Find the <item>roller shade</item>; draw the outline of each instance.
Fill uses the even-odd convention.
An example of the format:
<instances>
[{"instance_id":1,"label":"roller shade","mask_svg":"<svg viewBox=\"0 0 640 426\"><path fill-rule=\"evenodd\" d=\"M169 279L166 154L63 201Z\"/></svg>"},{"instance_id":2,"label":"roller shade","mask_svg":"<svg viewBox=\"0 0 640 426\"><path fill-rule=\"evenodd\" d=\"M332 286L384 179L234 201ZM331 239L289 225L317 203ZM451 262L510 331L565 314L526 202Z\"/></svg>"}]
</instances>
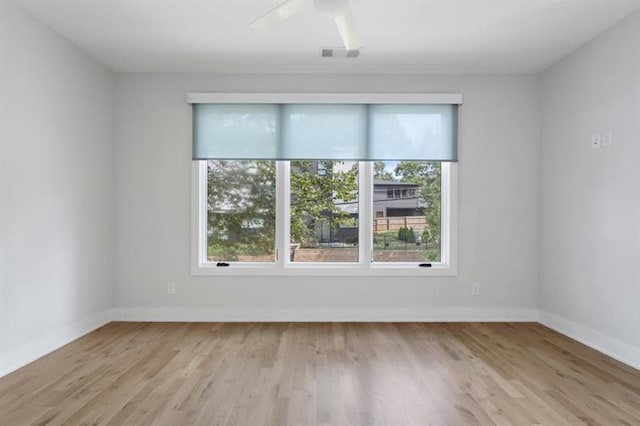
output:
<instances>
[{"instance_id":1,"label":"roller shade","mask_svg":"<svg viewBox=\"0 0 640 426\"><path fill-rule=\"evenodd\" d=\"M193 107L193 159L259 159L282 160L311 159L362 160L408 160L457 161L457 120L458 104L321 104L305 103L298 104L230 103L195 103Z\"/></svg>"},{"instance_id":2,"label":"roller shade","mask_svg":"<svg viewBox=\"0 0 640 426\"><path fill-rule=\"evenodd\" d=\"M282 105L282 133L281 137L282 143L280 158L287 159L315 159L338 160L361 159L366 157L367 145L367 105L292 104Z\"/></svg>"},{"instance_id":3,"label":"roller shade","mask_svg":"<svg viewBox=\"0 0 640 426\"><path fill-rule=\"evenodd\" d=\"M444 161L457 161L457 105L370 105L369 110L369 158L376 160L421 160Z\"/></svg>"},{"instance_id":4,"label":"roller shade","mask_svg":"<svg viewBox=\"0 0 640 426\"><path fill-rule=\"evenodd\" d=\"M193 159L274 159L278 157L279 125L279 105L267 104L198 104L194 106L193 119Z\"/></svg>"}]
</instances>

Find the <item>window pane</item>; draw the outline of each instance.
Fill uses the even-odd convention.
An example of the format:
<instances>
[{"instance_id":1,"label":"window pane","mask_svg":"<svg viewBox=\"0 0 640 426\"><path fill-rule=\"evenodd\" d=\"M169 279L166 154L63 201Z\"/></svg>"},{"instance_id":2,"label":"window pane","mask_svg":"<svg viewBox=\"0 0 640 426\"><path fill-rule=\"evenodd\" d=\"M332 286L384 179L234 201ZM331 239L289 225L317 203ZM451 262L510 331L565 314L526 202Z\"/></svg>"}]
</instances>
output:
<instances>
[{"instance_id":1,"label":"window pane","mask_svg":"<svg viewBox=\"0 0 640 426\"><path fill-rule=\"evenodd\" d=\"M358 162L351 161L309 160L309 161L291 161L290 202L291 262L358 262Z\"/></svg>"},{"instance_id":2,"label":"window pane","mask_svg":"<svg viewBox=\"0 0 640 426\"><path fill-rule=\"evenodd\" d=\"M207 257L209 261L260 262L275 262L275 203L276 199L275 162L259 160L238 161L222 160L208 160L207 165L208 193L207 220Z\"/></svg>"},{"instance_id":3,"label":"window pane","mask_svg":"<svg viewBox=\"0 0 640 426\"><path fill-rule=\"evenodd\" d=\"M441 234L441 162L390 161L384 162L380 161L374 163L373 214L373 252L374 262L439 262L441 258L440 242Z\"/></svg>"}]
</instances>

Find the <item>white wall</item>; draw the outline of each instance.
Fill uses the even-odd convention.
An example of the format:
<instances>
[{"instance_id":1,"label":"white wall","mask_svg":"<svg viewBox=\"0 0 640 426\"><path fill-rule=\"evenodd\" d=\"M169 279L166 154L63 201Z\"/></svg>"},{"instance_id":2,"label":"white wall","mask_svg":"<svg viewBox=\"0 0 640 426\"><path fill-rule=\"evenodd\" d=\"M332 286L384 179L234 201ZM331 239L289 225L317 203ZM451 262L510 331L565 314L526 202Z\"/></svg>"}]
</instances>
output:
<instances>
[{"instance_id":1,"label":"white wall","mask_svg":"<svg viewBox=\"0 0 640 426\"><path fill-rule=\"evenodd\" d=\"M640 366L640 12L636 12L553 66L542 74L542 173L540 306L543 320L600 346L604 349L617 347L618 356ZM590 147L592 133L612 129L614 141L612 146L595 150Z\"/></svg>"},{"instance_id":2,"label":"white wall","mask_svg":"<svg viewBox=\"0 0 640 426\"><path fill-rule=\"evenodd\" d=\"M114 75L73 46L18 9L0 4L0 162L1 179L0 194L0 374L49 351L106 320L113 301L112 271L113 195L113 117Z\"/></svg>"},{"instance_id":3,"label":"white wall","mask_svg":"<svg viewBox=\"0 0 640 426\"><path fill-rule=\"evenodd\" d=\"M313 318L338 319L359 316L365 318L438 318L443 319L522 318L535 319L538 275L539 127L539 78L531 75L457 76L376 75L295 75L119 74L117 79L116 110L116 242L115 259L116 305L122 318L158 318L155 307L186 308L167 319L264 318ZM464 94L465 103L461 110L460 133L459 276L450 278L196 277L190 276L191 109L186 103L186 94L195 91L267 92L459 92ZM482 283L481 296L470 296L470 284L473 280ZM177 295L168 295L166 289L168 281L177 282ZM126 308L149 308L146 314ZM280 311L276 315L251 310ZM208 311L199 317L197 307ZM360 315L360 310L375 310Z\"/></svg>"}]
</instances>

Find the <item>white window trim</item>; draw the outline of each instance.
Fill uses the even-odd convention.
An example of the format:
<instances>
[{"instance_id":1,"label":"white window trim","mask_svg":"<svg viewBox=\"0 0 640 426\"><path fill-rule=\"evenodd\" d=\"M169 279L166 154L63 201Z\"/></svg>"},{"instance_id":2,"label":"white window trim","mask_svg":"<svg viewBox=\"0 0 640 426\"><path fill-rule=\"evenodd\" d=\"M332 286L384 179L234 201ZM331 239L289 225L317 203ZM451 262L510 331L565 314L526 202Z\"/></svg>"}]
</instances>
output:
<instances>
[{"instance_id":1,"label":"white window trim","mask_svg":"<svg viewBox=\"0 0 640 426\"><path fill-rule=\"evenodd\" d=\"M199 276L409 276L413 277L436 276L457 276L458 169L457 163L442 163L442 207L441 262L430 262L433 267L427 268L418 267L418 262L372 262L373 236L373 208L359 208L359 262L345 263L298 263L289 261L290 245L288 216L289 210L289 163L284 161L276 161L276 261L272 263L230 263L230 267L217 267L215 262L206 262L207 196L207 178L206 161L194 161L192 165L191 264L191 274ZM360 162L359 179L359 194L360 206L372 206L373 184L372 162Z\"/></svg>"},{"instance_id":2,"label":"white window trim","mask_svg":"<svg viewBox=\"0 0 640 426\"><path fill-rule=\"evenodd\" d=\"M270 93L188 93L186 102L190 104L209 103L306 103L320 104L324 103L335 104L453 104L463 104L463 95L458 93L412 93L408 94L388 93Z\"/></svg>"}]
</instances>

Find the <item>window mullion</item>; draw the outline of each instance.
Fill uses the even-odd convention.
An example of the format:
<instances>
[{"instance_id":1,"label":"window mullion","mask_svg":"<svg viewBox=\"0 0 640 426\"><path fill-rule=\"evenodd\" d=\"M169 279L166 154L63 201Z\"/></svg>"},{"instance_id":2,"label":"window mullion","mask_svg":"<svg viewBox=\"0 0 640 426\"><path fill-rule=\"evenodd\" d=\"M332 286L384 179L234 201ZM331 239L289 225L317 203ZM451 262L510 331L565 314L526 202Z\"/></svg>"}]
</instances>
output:
<instances>
[{"instance_id":1,"label":"window mullion","mask_svg":"<svg viewBox=\"0 0 640 426\"><path fill-rule=\"evenodd\" d=\"M373 191L373 169L372 162L359 162L359 204L358 208L359 214L359 259L364 268L369 268L372 258L372 242L373 228L372 230L373 216L372 191Z\"/></svg>"},{"instance_id":2,"label":"window mullion","mask_svg":"<svg viewBox=\"0 0 640 426\"><path fill-rule=\"evenodd\" d=\"M289 178L288 167L288 162L284 161L276 161L276 246L277 254L276 264L278 268L283 268L288 254L286 249L289 233L289 228L287 225L289 214L289 193L288 182Z\"/></svg>"},{"instance_id":3,"label":"window mullion","mask_svg":"<svg viewBox=\"0 0 640 426\"><path fill-rule=\"evenodd\" d=\"M277 187L277 192L276 196L277 200L276 238L278 253L278 258L277 263L279 268L284 268L289 263L290 249L290 161L277 161L277 175L276 179Z\"/></svg>"},{"instance_id":4,"label":"window mullion","mask_svg":"<svg viewBox=\"0 0 640 426\"><path fill-rule=\"evenodd\" d=\"M207 263L207 251L208 243L207 239L208 223L207 217L208 211L208 193L207 170L207 161L198 161L198 194L198 205L197 203L198 213L197 217L198 221L198 229L202 230L198 234L198 238L197 242L198 246L197 250L198 256L198 266Z\"/></svg>"}]
</instances>

